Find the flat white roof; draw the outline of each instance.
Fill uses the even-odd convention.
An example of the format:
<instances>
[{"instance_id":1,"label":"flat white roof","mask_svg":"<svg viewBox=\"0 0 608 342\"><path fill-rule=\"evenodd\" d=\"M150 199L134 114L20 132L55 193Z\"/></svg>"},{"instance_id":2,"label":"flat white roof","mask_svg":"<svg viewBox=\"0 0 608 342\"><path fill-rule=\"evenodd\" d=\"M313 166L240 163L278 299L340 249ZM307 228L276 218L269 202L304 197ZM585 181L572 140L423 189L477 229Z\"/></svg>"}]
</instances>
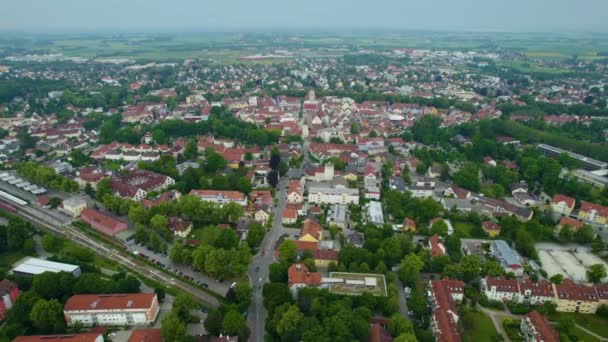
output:
<instances>
[{"instance_id":1,"label":"flat white roof","mask_svg":"<svg viewBox=\"0 0 608 342\"><path fill-rule=\"evenodd\" d=\"M80 266L68 264L50 261L42 259L36 258L28 258L15 267L12 271L14 272L30 274L40 274L46 272L67 272L72 273L80 268L78 267Z\"/></svg>"}]
</instances>

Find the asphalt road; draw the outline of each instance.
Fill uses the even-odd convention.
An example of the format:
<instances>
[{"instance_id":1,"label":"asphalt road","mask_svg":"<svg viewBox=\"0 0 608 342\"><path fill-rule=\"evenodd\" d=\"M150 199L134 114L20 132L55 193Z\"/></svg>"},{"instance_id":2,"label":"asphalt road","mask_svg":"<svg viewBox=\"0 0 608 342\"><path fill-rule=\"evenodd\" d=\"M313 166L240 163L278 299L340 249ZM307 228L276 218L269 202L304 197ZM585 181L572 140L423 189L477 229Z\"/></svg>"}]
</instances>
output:
<instances>
[{"instance_id":1,"label":"asphalt road","mask_svg":"<svg viewBox=\"0 0 608 342\"><path fill-rule=\"evenodd\" d=\"M260 246L257 254L253 256L252 262L248 269L247 273L251 285L254 289L252 297L252 302L248 310L248 315L247 324L251 331L250 337L253 342L263 342L265 333L264 329L267 312L263 305L262 288L263 284L268 281L269 265L276 261L274 257L274 246L277 240L283 235L287 233L287 229L283 228L282 223L282 211L286 202L286 187L290 177L296 177L303 174L302 167L288 171L288 176L282 177L277 188L278 203L273 209L273 220L271 230L266 233L265 237ZM308 160L307 144L305 144L303 150L305 158L301 165L304 165Z\"/></svg>"}]
</instances>

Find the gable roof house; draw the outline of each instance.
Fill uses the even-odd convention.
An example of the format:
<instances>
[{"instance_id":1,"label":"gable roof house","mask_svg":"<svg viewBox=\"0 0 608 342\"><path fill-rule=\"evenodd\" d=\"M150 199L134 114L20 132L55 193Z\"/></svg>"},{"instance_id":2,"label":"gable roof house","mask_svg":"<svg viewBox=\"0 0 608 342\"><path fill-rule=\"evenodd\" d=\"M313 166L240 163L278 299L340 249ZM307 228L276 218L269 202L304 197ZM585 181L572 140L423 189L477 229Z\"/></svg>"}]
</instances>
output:
<instances>
[{"instance_id":1,"label":"gable roof house","mask_svg":"<svg viewBox=\"0 0 608 342\"><path fill-rule=\"evenodd\" d=\"M551 206L553 211L560 214L568 216L574 208L575 204L575 199L561 194L555 194L553 197Z\"/></svg>"}]
</instances>

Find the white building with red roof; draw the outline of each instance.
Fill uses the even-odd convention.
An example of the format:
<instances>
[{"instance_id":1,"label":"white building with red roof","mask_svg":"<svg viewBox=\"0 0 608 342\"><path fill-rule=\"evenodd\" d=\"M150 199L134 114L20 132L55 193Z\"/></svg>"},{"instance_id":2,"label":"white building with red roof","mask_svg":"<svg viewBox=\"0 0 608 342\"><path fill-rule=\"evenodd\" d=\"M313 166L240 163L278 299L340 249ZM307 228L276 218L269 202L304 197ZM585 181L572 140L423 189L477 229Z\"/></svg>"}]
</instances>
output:
<instances>
[{"instance_id":1,"label":"white building with red roof","mask_svg":"<svg viewBox=\"0 0 608 342\"><path fill-rule=\"evenodd\" d=\"M64 316L68 326L72 326L78 322L84 326L116 326L153 324L157 317L159 312L159 303L155 293L135 293L131 294L97 294L75 295L69 298L64 306Z\"/></svg>"},{"instance_id":2,"label":"white building with red roof","mask_svg":"<svg viewBox=\"0 0 608 342\"><path fill-rule=\"evenodd\" d=\"M582 220L599 224L604 224L608 223L608 207L588 202L582 201L578 216L579 219Z\"/></svg>"},{"instance_id":3,"label":"white building with red roof","mask_svg":"<svg viewBox=\"0 0 608 342\"><path fill-rule=\"evenodd\" d=\"M553 211L561 214L566 216L570 214L574 208L575 204L575 199L561 194L555 194L553 197L551 206Z\"/></svg>"},{"instance_id":4,"label":"white building with red roof","mask_svg":"<svg viewBox=\"0 0 608 342\"><path fill-rule=\"evenodd\" d=\"M214 190L191 190L190 194L198 197L202 200L219 204L220 206L229 203L236 203L242 206L247 206L247 197L242 192L236 191Z\"/></svg>"},{"instance_id":5,"label":"white building with red roof","mask_svg":"<svg viewBox=\"0 0 608 342\"><path fill-rule=\"evenodd\" d=\"M489 276L485 276L487 277L481 279L481 289L484 293L488 299L496 301L511 301L519 297L519 287L518 283L516 279L509 279L502 277L493 278Z\"/></svg>"}]
</instances>

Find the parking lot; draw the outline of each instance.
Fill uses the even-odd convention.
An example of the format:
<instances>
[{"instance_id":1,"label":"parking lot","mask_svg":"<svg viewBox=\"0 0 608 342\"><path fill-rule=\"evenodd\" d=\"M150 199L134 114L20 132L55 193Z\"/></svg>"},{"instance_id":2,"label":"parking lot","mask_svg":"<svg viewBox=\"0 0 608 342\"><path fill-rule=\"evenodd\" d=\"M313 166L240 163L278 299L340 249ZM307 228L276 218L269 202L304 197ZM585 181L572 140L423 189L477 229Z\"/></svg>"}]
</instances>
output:
<instances>
[{"instance_id":1,"label":"parking lot","mask_svg":"<svg viewBox=\"0 0 608 342\"><path fill-rule=\"evenodd\" d=\"M192 267L188 267L184 265L179 265L175 264L168 258L168 254L149 250L143 245L134 244L128 247L130 252L146 260L171 273L175 274L175 276L188 280L202 287L207 288L223 296L227 293L230 283L226 281L220 282L208 276L195 271Z\"/></svg>"},{"instance_id":2,"label":"parking lot","mask_svg":"<svg viewBox=\"0 0 608 342\"><path fill-rule=\"evenodd\" d=\"M590 249L584 246L575 244L561 245L550 243L537 243L536 248L543 268L550 277L556 274L561 274L565 277L569 278L578 283L583 283L587 282L586 271L588 267L594 264L604 264L607 268L608 266L603 260L591 253ZM608 280L606 277L604 281Z\"/></svg>"}]
</instances>

